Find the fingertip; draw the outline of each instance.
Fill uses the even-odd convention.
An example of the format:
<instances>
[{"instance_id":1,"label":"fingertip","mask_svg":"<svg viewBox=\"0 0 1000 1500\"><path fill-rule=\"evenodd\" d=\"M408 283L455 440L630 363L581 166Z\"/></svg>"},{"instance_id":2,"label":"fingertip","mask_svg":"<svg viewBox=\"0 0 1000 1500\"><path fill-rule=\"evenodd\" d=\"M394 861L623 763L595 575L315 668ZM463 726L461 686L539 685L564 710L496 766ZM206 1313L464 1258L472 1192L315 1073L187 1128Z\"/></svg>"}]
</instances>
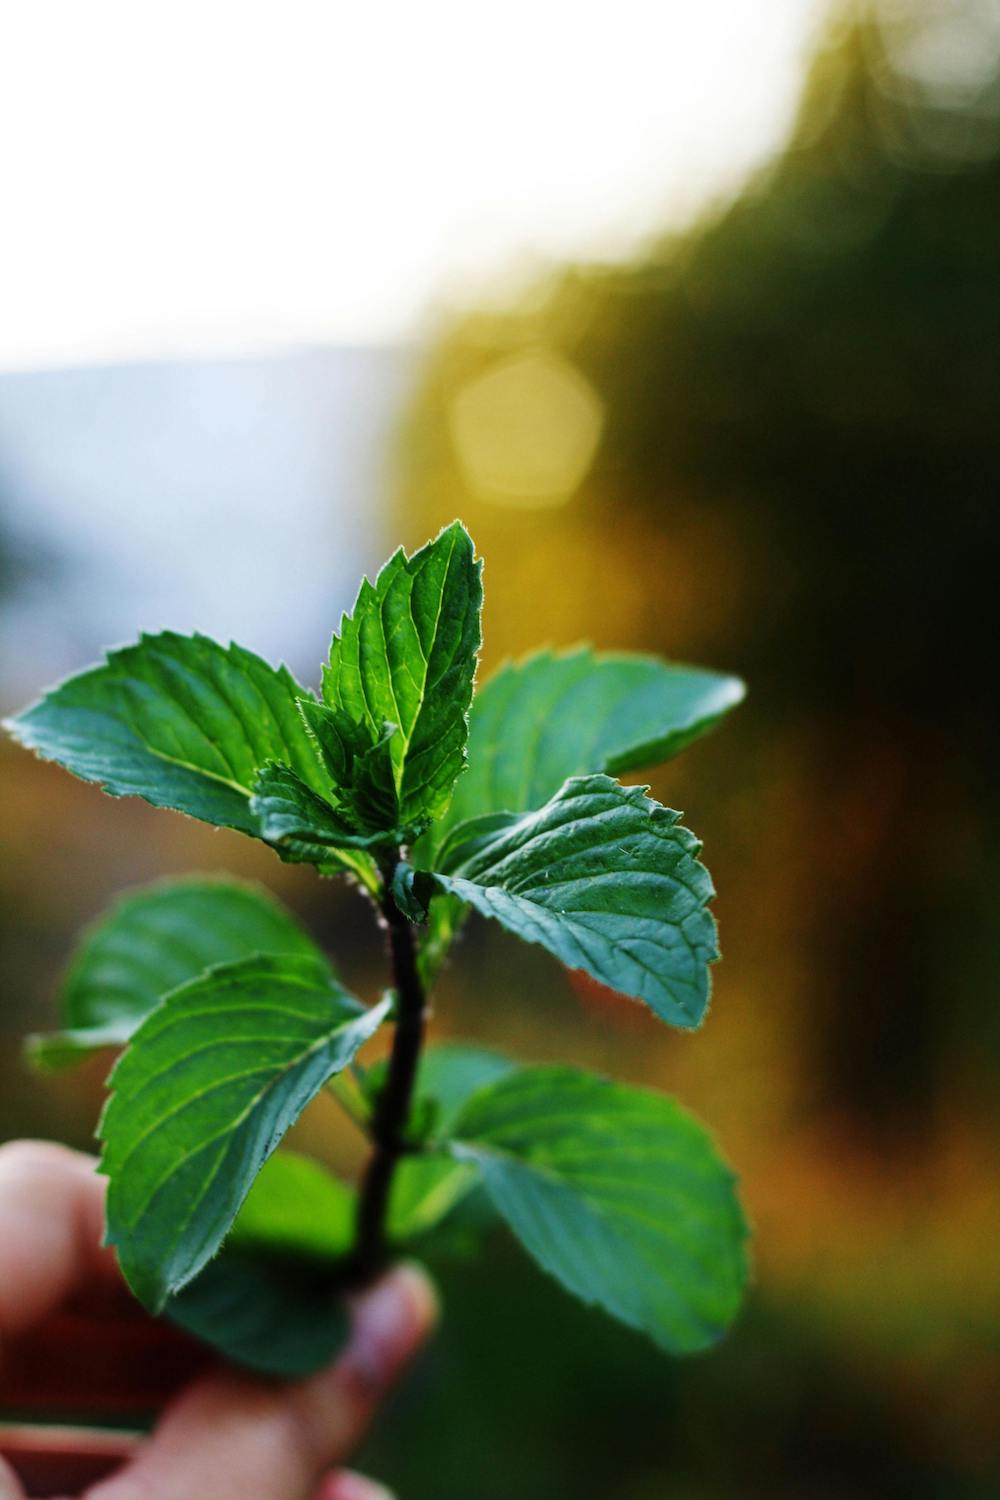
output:
<instances>
[{"instance_id":1,"label":"fingertip","mask_svg":"<svg viewBox=\"0 0 1000 1500\"><path fill-rule=\"evenodd\" d=\"M396 1500L395 1493L383 1485L363 1475L351 1470L340 1469L325 1478L311 1500Z\"/></svg>"},{"instance_id":2,"label":"fingertip","mask_svg":"<svg viewBox=\"0 0 1000 1500\"><path fill-rule=\"evenodd\" d=\"M396 1266L352 1300L352 1333L346 1349L329 1369L309 1379L296 1392L297 1417L307 1450L315 1455L319 1472L351 1454L379 1406L433 1328L438 1315L438 1298L424 1270L407 1263Z\"/></svg>"},{"instance_id":3,"label":"fingertip","mask_svg":"<svg viewBox=\"0 0 1000 1500\"><path fill-rule=\"evenodd\" d=\"M34 1181L40 1176L66 1178L92 1177L97 1167L97 1159L91 1155L77 1151L60 1143L37 1138L17 1138L0 1143L0 1177Z\"/></svg>"},{"instance_id":4,"label":"fingertip","mask_svg":"<svg viewBox=\"0 0 1000 1500\"><path fill-rule=\"evenodd\" d=\"M412 1262L403 1262L394 1267L354 1301L352 1347L376 1389L383 1389L392 1383L399 1371L430 1334L439 1317L439 1300L435 1287L422 1267Z\"/></svg>"},{"instance_id":5,"label":"fingertip","mask_svg":"<svg viewBox=\"0 0 1000 1500\"><path fill-rule=\"evenodd\" d=\"M0 1215L5 1229L0 1242L0 1330L10 1338L41 1317L78 1285L90 1280L94 1274L116 1274L109 1252L100 1249L106 1183L95 1175L95 1159L51 1142L19 1139L0 1145Z\"/></svg>"},{"instance_id":6,"label":"fingertip","mask_svg":"<svg viewBox=\"0 0 1000 1500\"><path fill-rule=\"evenodd\" d=\"M435 1328L440 1318L441 1308L439 1293L435 1284L422 1264L413 1260L404 1260L397 1263L382 1279L395 1283L396 1294L407 1306L413 1327L420 1339L426 1338Z\"/></svg>"}]
</instances>

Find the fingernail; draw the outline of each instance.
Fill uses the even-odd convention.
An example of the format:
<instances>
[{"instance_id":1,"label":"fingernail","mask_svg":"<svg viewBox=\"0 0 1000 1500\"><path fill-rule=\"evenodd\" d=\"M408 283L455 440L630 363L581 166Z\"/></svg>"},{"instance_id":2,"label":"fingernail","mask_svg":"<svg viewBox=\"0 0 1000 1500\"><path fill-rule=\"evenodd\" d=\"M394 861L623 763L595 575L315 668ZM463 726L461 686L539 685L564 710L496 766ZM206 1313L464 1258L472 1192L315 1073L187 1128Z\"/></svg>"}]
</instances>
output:
<instances>
[{"instance_id":1,"label":"fingernail","mask_svg":"<svg viewBox=\"0 0 1000 1500\"><path fill-rule=\"evenodd\" d=\"M395 1493L381 1484L353 1471L341 1470L327 1478L313 1500L396 1500Z\"/></svg>"},{"instance_id":2,"label":"fingernail","mask_svg":"<svg viewBox=\"0 0 1000 1500\"><path fill-rule=\"evenodd\" d=\"M386 1274L354 1303L354 1348L372 1382L380 1386L390 1384L402 1366L427 1336L437 1321L439 1310L437 1294L425 1272L414 1263L402 1263Z\"/></svg>"}]
</instances>

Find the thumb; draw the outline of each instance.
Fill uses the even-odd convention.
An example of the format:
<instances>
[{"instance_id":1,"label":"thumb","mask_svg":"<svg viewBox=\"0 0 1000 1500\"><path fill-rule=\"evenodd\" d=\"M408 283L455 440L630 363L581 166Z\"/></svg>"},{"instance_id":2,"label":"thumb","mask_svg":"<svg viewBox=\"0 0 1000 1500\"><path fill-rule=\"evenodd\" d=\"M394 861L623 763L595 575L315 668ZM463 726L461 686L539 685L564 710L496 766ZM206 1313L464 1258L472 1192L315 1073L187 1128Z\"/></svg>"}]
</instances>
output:
<instances>
[{"instance_id":1,"label":"thumb","mask_svg":"<svg viewBox=\"0 0 1000 1500\"><path fill-rule=\"evenodd\" d=\"M424 1272L417 1265L403 1263L355 1300L352 1310L353 1330L348 1349L328 1371L322 1372L300 1387L301 1417L320 1471L348 1457L360 1440L379 1405L436 1322L438 1309L436 1293Z\"/></svg>"}]
</instances>

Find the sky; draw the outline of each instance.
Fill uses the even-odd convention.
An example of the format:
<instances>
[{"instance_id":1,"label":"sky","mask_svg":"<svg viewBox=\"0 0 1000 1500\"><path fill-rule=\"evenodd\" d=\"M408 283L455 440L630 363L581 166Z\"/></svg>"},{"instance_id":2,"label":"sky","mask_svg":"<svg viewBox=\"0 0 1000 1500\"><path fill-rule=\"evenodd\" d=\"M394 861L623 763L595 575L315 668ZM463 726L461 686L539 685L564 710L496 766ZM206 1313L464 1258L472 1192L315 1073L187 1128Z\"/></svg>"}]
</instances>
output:
<instances>
[{"instance_id":1,"label":"sky","mask_svg":"<svg viewBox=\"0 0 1000 1500\"><path fill-rule=\"evenodd\" d=\"M475 301L561 257L615 258L734 187L786 130L821 11L813 0L512 0L497 5L471 0L352 0L237 0L0 0L0 370L41 369L124 360L255 352L305 345L411 341L449 304Z\"/></svg>"},{"instance_id":2,"label":"sky","mask_svg":"<svg viewBox=\"0 0 1000 1500\"><path fill-rule=\"evenodd\" d=\"M12 553L14 575L0 586L0 714L35 696L39 687L91 663L108 646L134 639L138 630L200 630L224 642L232 638L274 660L286 659L311 683L340 611L351 606L362 571L376 569L391 549L385 500L394 423L410 378L410 357L392 348L346 348L263 356L202 359L0 373L0 552Z\"/></svg>"}]
</instances>

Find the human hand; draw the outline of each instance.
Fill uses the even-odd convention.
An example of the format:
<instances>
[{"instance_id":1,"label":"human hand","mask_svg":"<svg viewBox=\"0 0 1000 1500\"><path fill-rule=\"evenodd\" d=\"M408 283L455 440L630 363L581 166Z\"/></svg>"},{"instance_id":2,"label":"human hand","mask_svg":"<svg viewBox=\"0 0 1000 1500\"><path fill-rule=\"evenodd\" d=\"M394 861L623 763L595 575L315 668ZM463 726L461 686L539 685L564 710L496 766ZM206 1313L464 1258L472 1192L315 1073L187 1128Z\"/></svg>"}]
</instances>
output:
<instances>
[{"instance_id":1,"label":"human hand","mask_svg":"<svg viewBox=\"0 0 1000 1500\"><path fill-rule=\"evenodd\" d=\"M387 1492L363 1477L338 1467L357 1445L384 1396L434 1325L437 1304L430 1284L418 1269L406 1265L390 1272L353 1302L351 1342L331 1367L300 1383L282 1384L219 1367L195 1378L167 1405L152 1435L121 1450L122 1464L112 1475L82 1490L85 1500L290 1500L379 1500ZM0 1380L4 1343L28 1333L69 1298L82 1291L114 1289L121 1282L111 1251L101 1248L105 1181L94 1173L94 1159L50 1143L19 1141L0 1146ZM0 1456L0 1500L26 1500L26 1492L11 1465Z\"/></svg>"}]
</instances>

